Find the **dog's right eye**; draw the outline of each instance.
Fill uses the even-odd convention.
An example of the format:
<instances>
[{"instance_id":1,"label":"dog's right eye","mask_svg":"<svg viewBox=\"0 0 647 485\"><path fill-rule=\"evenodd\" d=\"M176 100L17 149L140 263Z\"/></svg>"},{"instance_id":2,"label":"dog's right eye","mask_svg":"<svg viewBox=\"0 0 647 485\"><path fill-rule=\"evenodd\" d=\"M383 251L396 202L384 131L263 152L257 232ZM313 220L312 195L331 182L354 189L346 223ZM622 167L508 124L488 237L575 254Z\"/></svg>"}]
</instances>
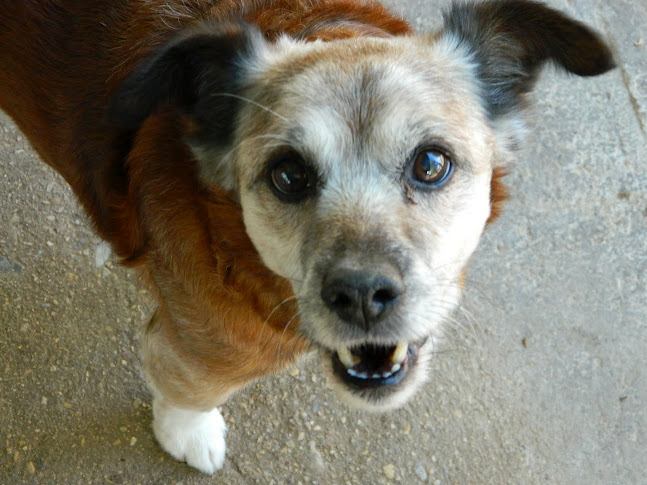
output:
<instances>
[{"instance_id":1,"label":"dog's right eye","mask_svg":"<svg viewBox=\"0 0 647 485\"><path fill-rule=\"evenodd\" d=\"M268 177L270 185L277 196L282 200L286 202L296 202L310 195L314 191L315 178L311 170L301 156L296 153L286 153L281 155L269 164Z\"/></svg>"}]
</instances>

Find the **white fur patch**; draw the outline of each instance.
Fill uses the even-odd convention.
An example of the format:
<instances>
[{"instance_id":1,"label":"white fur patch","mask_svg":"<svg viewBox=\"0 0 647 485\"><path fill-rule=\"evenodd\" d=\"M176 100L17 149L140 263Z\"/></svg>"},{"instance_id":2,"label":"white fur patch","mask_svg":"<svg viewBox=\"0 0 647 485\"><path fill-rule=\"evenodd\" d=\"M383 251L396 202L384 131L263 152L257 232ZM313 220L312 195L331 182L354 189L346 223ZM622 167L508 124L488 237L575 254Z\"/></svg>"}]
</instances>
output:
<instances>
[{"instance_id":1,"label":"white fur patch","mask_svg":"<svg viewBox=\"0 0 647 485\"><path fill-rule=\"evenodd\" d=\"M155 396L153 402L153 411L154 417L153 426L154 434L162 448L177 460L182 461L206 474L212 474L223 467L226 448L225 436L227 431L223 418L217 408L204 412L176 407L160 396Z\"/></svg>"}]
</instances>

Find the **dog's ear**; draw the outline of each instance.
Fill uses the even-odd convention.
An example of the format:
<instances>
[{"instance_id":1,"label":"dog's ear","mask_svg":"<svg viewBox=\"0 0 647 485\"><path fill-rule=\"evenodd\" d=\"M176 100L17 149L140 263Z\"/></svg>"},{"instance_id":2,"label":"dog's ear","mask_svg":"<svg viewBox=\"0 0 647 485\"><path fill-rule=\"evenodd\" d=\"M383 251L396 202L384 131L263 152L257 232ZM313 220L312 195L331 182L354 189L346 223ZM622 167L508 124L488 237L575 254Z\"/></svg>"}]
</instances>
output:
<instances>
[{"instance_id":1,"label":"dog's ear","mask_svg":"<svg viewBox=\"0 0 647 485\"><path fill-rule=\"evenodd\" d=\"M108 116L111 123L126 129L135 129L162 104L169 103L192 119L200 130L209 132L210 141L216 145L226 143L231 134L239 100L236 95L244 85L243 64L254 55L255 46L261 41L260 35L248 26L241 24L222 25L204 24L197 29L186 33L162 46L138 65L113 94L108 107Z\"/></svg>"},{"instance_id":2,"label":"dog's ear","mask_svg":"<svg viewBox=\"0 0 647 485\"><path fill-rule=\"evenodd\" d=\"M115 91L108 105L108 121L126 130L135 130L162 105L172 106L191 120L192 132L186 137L200 165L200 173L207 181L217 183L227 190L233 189L233 173L222 154L227 152L232 141L240 105L243 99L240 95L250 81L249 70L255 67L266 44L260 32L245 24L223 24L204 23L161 46L139 64Z\"/></svg>"},{"instance_id":3,"label":"dog's ear","mask_svg":"<svg viewBox=\"0 0 647 485\"><path fill-rule=\"evenodd\" d=\"M610 50L596 33L583 24L543 4L527 0L493 0L480 3L458 3L444 14L444 34L457 44L459 48L467 49L471 61L475 63L488 113L493 120L517 109L523 102L523 95L531 90L542 66L547 62L551 62L567 71L580 76L592 76L601 74L615 67L613 57Z\"/></svg>"}]
</instances>

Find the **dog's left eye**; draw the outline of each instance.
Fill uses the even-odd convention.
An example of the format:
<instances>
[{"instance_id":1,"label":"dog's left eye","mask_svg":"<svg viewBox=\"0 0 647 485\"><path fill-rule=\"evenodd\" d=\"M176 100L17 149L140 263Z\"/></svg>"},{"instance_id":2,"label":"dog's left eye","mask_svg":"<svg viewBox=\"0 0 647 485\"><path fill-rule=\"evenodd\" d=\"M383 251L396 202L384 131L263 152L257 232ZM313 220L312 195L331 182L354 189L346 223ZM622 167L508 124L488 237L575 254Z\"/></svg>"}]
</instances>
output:
<instances>
[{"instance_id":1,"label":"dog's left eye","mask_svg":"<svg viewBox=\"0 0 647 485\"><path fill-rule=\"evenodd\" d=\"M432 188L437 188L444 184L448 179L452 171L452 164L451 160L448 156L436 149L430 148L426 148L418 152L413 160L410 170L410 176L416 185Z\"/></svg>"},{"instance_id":2,"label":"dog's left eye","mask_svg":"<svg viewBox=\"0 0 647 485\"><path fill-rule=\"evenodd\" d=\"M288 202L296 202L308 196L313 190L315 177L303 159L297 153L289 153L281 155L276 159L270 163L268 174L269 182L275 193L282 200Z\"/></svg>"}]
</instances>

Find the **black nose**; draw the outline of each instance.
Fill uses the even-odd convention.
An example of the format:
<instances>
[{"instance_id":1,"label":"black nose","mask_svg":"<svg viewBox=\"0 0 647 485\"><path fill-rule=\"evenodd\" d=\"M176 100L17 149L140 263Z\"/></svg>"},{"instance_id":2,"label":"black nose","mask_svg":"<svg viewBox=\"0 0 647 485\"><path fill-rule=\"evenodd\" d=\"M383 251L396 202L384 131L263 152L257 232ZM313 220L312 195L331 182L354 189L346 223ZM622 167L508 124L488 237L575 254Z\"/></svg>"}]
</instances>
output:
<instances>
[{"instance_id":1,"label":"black nose","mask_svg":"<svg viewBox=\"0 0 647 485\"><path fill-rule=\"evenodd\" d=\"M321 296L326 305L338 315L344 321L362 327L367 330L390 313L396 305L404 291L403 284L399 277L387 276L378 272L344 269L337 269L332 271L324 278Z\"/></svg>"}]
</instances>

